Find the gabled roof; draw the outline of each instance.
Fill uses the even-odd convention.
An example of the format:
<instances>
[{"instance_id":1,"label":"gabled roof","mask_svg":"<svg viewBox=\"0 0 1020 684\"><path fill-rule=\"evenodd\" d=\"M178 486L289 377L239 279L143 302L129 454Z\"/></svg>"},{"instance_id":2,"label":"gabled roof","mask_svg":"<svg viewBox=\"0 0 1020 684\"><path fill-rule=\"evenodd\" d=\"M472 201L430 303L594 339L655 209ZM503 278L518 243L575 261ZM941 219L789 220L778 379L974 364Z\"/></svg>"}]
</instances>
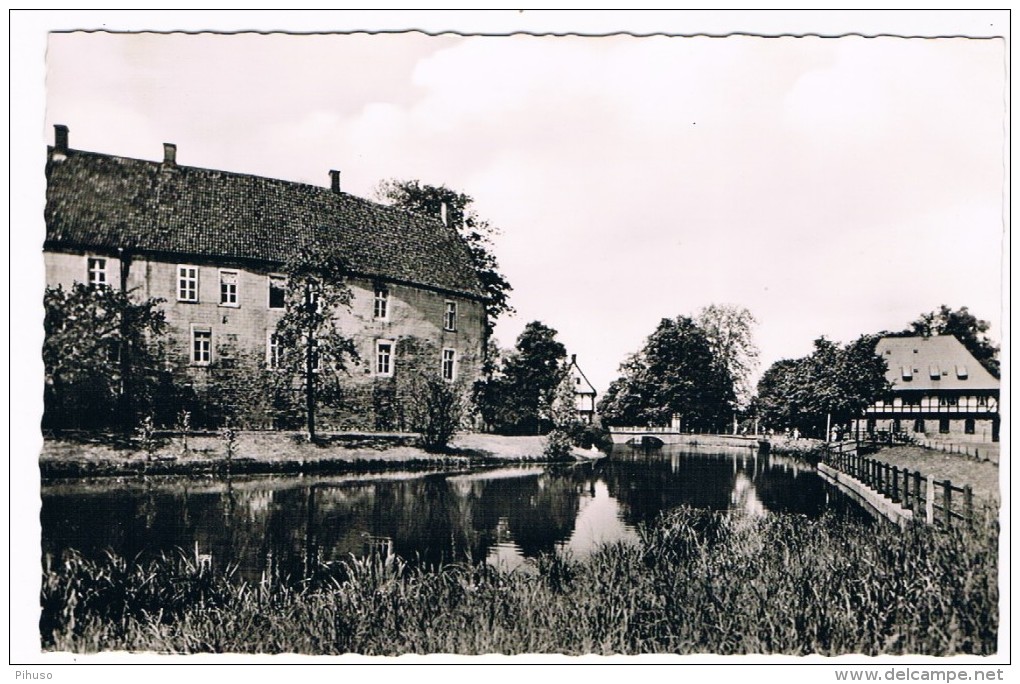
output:
<instances>
[{"instance_id":1,"label":"gabled roof","mask_svg":"<svg viewBox=\"0 0 1020 684\"><path fill-rule=\"evenodd\" d=\"M572 375L575 379L575 394L587 394L596 395L596 391L579 367L576 362L576 356L572 356L569 369ZM576 380L580 380L579 384Z\"/></svg>"},{"instance_id":2,"label":"gabled roof","mask_svg":"<svg viewBox=\"0 0 1020 684\"><path fill-rule=\"evenodd\" d=\"M894 390L943 390L962 391L999 390L999 383L973 356L957 338L951 335L938 336L884 337L877 342L876 351L887 363L887 379L893 386Z\"/></svg>"},{"instance_id":3,"label":"gabled roof","mask_svg":"<svg viewBox=\"0 0 1020 684\"><path fill-rule=\"evenodd\" d=\"M481 299L484 294L465 245L454 229L433 219L369 201L328 188L242 174L69 150L53 157L47 165L46 241L43 248L106 251L123 247L138 255L254 261L269 266L283 264L302 241L312 240L325 245L335 245L354 274L433 288Z\"/></svg>"}]
</instances>

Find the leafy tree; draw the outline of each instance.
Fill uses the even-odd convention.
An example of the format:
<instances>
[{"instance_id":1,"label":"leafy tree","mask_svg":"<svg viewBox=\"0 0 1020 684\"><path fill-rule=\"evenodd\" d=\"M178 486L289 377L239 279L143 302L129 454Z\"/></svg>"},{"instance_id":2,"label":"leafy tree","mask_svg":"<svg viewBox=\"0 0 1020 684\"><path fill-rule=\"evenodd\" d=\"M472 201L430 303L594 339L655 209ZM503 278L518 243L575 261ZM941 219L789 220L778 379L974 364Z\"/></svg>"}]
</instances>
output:
<instances>
[{"instance_id":1,"label":"leafy tree","mask_svg":"<svg viewBox=\"0 0 1020 684\"><path fill-rule=\"evenodd\" d=\"M753 331L757 321L748 309L732 305L719 305L713 304L704 308L698 313L695 322L705 335L716 363L721 365L733 380L737 408L743 409L748 407L755 391L750 379L758 367L759 352L753 338Z\"/></svg>"},{"instance_id":2,"label":"leafy tree","mask_svg":"<svg viewBox=\"0 0 1020 684\"><path fill-rule=\"evenodd\" d=\"M486 311L487 334L490 334L499 315L514 312L509 303L509 297L512 287L499 269L498 261L493 252L492 237L499 234L499 230L487 221L480 218L471 206L474 198L443 186L435 186L424 184L417 180L391 180L380 182L375 194L380 200L410 211L440 218L445 204L447 223L456 229L466 244L474 267L487 297Z\"/></svg>"},{"instance_id":3,"label":"leafy tree","mask_svg":"<svg viewBox=\"0 0 1020 684\"><path fill-rule=\"evenodd\" d=\"M889 386L885 378L886 361L874 352L878 336L864 336L842 347L822 337L815 341L813 354L800 359L779 361L772 365L759 381L756 407L767 426L782 428L796 428L804 434L825 437L826 425L846 426L866 408L889 391Z\"/></svg>"},{"instance_id":4,"label":"leafy tree","mask_svg":"<svg viewBox=\"0 0 1020 684\"><path fill-rule=\"evenodd\" d=\"M47 287L44 294L45 334L42 353L45 367L44 424L51 427L99 427L119 422L123 428L133 426L138 416L148 411L153 392L164 370L165 351L161 341L166 329L165 315L159 307L163 300L152 298L138 304L130 300L130 293L109 287L76 283L67 291L61 286Z\"/></svg>"},{"instance_id":5,"label":"leafy tree","mask_svg":"<svg viewBox=\"0 0 1020 684\"><path fill-rule=\"evenodd\" d=\"M908 327L900 335L921 335L925 336L942 335L953 335L968 349L975 358L980 363L997 379L1000 375L1000 367L998 357L999 347L992 342L987 333L991 326L988 321L978 319L965 307L955 310L942 304L938 310L923 314Z\"/></svg>"},{"instance_id":6,"label":"leafy tree","mask_svg":"<svg viewBox=\"0 0 1020 684\"><path fill-rule=\"evenodd\" d=\"M335 252L320 245L308 244L301 247L286 265L287 287L285 298L285 312L276 327L275 335L280 351L279 365L289 376L298 378L304 394L306 429L309 440L315 440L315 419L317 406L320 401L330 402L339 399L341 391L341 377L346 373L348 362L359 360L353 340L343 335L337 324L337 316L344 309L351 309L352 292L345 282L347 271L345 263Z\"/></svg>"},{"instance_id":7,"label":"leafy tree","mask_svg":"<svg viewBox=\"0 0 1020 684\"><path fill-rule=\"evenodd\" d=\"M502 388L506 411L504 428L515 432L539 434L549 426L551 409L556 388L562 379L566 347L556 339L557 331L537 321L528 324L517 339L515 349L504 358Z\"/></svg>"},{"instance_id":8,"label":"leafy tree","mask_svg":"<svg viewBox=\"0 0 1020 684\"><path fill-rule=\"evenodd\" d=\"M773 363L765 372L757 384L757 393L751 407L752 412L762 420L765 426L782 428L802 425L801 414L809 397L803 390L807 389L806 384L801 382L800 373L801 359L785 359Z\"/></svg>"},{"instance_id":9,"label":"leafy tree","mask_svg":"<svg viewBox=\"0 0 1020 684\"><path fill-rule=\"evenodd\" d=\"M488 429L501 433L536 434L550 427L550 413L556 388L562 378L566 349L556 338L556 331L535 320L528 324L518 338L514 349L501 352L502 362L497 370L473 386L473 401L478 412Z\"/></svg>"},{"instance_id":10,"label":"leafy tree","mask_svg":"<svg viewBox=\"0 0 1020 684\"><path fill-rule=\"evenodd\" d=\"M569 372L569 368L565 368L562 374L562 378L556 388L551 402L550 415L552 429L548 435L544 453L546 457L556 459L566 459L571 457L571 450L575 443L574 436L582 434L583 428L577 414L575 388L573 377Z\"/></svg>"},{"instance_id":11,"label":"leafy tree","mask_svg":"<svg viewBox=\"0 0 1020 684\"><path fill-rule=\"evenodd\" d=\"M684 428L714 430L726 424L732 415L736 402L733 380L724 364L716 360L707 335L691 318L680 316L674 319L663 319L655 331L647 338L644 348L621 366L621 377L612 383L599 405L599 411L609 424L668 424L674 414L680 414Z\"/></svg>"}]
</instances>

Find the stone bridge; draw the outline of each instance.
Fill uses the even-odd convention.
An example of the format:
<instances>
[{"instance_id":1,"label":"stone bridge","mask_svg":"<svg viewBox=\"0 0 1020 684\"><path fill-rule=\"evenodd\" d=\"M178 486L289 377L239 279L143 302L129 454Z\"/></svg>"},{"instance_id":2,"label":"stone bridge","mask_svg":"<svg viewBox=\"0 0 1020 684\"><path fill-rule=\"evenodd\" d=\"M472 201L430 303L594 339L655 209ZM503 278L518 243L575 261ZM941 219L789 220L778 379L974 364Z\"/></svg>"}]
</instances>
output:
<instances>
[{"instance_id":1,"label":"stone bridge","mask_svg":"<svg viewBox=\"0 0 1020 684\"><path fill-rule=\"evenodd\" d=\"M640 446L682 445L693 446L753 447L757 449L764 440L760 436L746 435L702 434L684 433L673 427L609 427L609 433L614 444L626 444Z\"/></svg>"}]
</instances>

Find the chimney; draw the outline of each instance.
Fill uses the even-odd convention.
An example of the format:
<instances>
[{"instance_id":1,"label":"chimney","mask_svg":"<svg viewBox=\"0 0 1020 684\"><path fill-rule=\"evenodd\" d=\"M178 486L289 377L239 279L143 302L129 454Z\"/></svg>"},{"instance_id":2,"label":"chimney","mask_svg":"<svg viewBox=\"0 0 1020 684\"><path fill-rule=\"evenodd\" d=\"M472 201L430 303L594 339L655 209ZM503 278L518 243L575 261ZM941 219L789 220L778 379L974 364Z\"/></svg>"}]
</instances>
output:
<instances>
[{"instance_id":1,"label":"chimney","mask_svg":"<svg viewBox=\"0 0 1020 684\"><path fill-rule=\"evenodd\" d=\"M65 125L56 124L54 127L55 136L54 151L58 153L66 154L69 148L69 128Z\"/></svg>"},{"instance_id":2,"label":"chimney","mask_svg":"<svg viewBox=\"0 0 1020 684\"><path fill-rule=\"evenodd\" d=\"M340 184L340 170L330 170L329 174L331 178L331 188L334 193L341 193Z\"/></svg>"},{"instance_id":3,"label":"chimney","mask_svg":"<svg viewBox=\"0 0 1020 684\"><path fill-rule=\"evenodd\" d=\"M169 166L176 166L176 145L171 143L163 143L164 151L164 157L163 164Z\"/></svg>"},{"instance_id":4,"label":"chimney","mask_svg":"<svg viewBox=\"0 0 1020 684\"><path fill-rule=\"evenodd\" d=\"M448 225L448 208L446 202L441 202L441 220L444 225Z\"/></svg>"},{"instance_id":5,"label":"chimney","mask_svg":"<svg viewBox=\"0 0 1020 684\"><path fill-rule=\"evenodd\" d=\"M576 365L576 354L572 354L571 357L571 365Z\"/></svg>"}]
</instances>

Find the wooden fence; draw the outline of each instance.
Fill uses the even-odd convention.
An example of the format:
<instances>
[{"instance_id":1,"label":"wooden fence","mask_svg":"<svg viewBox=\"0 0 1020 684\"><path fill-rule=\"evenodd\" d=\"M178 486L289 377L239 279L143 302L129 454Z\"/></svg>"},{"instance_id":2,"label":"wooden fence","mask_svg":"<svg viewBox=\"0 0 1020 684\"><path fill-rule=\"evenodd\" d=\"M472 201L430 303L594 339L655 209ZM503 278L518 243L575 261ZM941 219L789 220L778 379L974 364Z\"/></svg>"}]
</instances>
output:
<instances>
[{"instance_id":1,"label":"wooden fence","mask_svg":"<svg viewBox=\"0 0 1020 684\"><path fill-rule=\"evenodd\" d=\"M957 487L948 480L938 481L931 475L926 476L917 471L897 467L859 454L853 451L832 449L827 452L823 460L828 465L852 477L868 487L913 513L914 517L928 522L948 527L957 521L970 525L975 522L975 508L971 486Z\"/></svg>"}]
</instances>

